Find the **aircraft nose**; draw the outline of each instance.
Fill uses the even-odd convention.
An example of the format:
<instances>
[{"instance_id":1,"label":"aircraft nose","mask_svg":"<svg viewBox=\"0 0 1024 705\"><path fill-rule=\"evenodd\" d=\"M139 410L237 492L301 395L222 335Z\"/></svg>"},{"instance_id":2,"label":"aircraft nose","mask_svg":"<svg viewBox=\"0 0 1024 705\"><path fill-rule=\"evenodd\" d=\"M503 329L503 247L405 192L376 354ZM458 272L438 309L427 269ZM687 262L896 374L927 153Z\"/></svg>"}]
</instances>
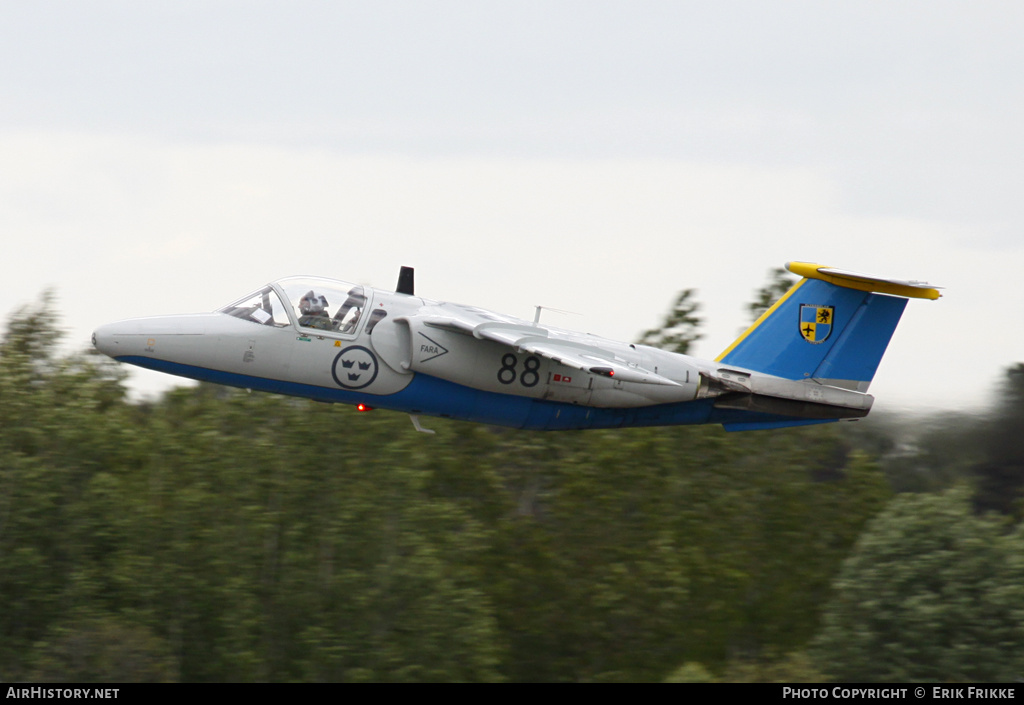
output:
<instances>
[{"instance_id":1,"label":"aircraft nose","mask_svg":"<svg viewBox=\"0 0 1024 705\"><path fill-rule=\"evenodd\" d=\"M117 323L100 326L92 333L92 342L95 349L100 352L111 357L117 357L118 343L117 337L124 327Z\"/></svg>"},{"instance_id":2,"label":"aircraft nose","mask_svg":"<svg viewBox=\"0 0 1024 705\"><path fill-rule=\"evenodd\" d=\"M101 326L95 330L92 336L93 345L100 352L114 358L133 353L138 348L142 347L140 341L153 334L154 322L160 319L150 319L138 318L123 320Z\"/></svg>"},{"instance_id":3,"label":"aircraft nose","mask_svg":"<svg viewBox=\"0 0 1024 705\"><path fill-rule=\"evenodd\" d=\"M95 329L92 338L94 347L100 352L121 361L141 355L161 359L161 355L182 346L189 347L183 341L188 340L191 345L203 336L211 319L221 318L223 314L188 314L127 319L101 326ZM168 343L173 343L173 347L167 348Z\"/></svg>"}]
</instances>

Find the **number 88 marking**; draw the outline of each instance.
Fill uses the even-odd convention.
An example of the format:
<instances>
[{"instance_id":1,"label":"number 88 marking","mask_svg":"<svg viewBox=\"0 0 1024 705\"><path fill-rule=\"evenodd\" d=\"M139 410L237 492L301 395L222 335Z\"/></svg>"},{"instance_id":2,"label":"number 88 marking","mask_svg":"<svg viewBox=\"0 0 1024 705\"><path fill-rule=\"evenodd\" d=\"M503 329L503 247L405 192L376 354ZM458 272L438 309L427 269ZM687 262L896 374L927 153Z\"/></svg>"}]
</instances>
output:
<instances>
[{"instance_id":1,"label":"number 88 marking","mask_svg":"<svg viewBox=\"0 0 1024 705\"><path fill-rule=\"evenodd\" d=\"M517 357L511 353L506 353L502 358L502 365L497 374L498 382L507 385L513 384L518 376L522 386L529 388L536 386L539 381L540 358L534 356L527 357L524 363L524 369L521 375L517 375L516 368L518 361Z\"/></svg>"},{"instance_id":2,"label":"number 88 marking","mask_svg":"<svg viewBox=\"0 0 1024 705\"><path fill-rule=\"evenodd\" d=\"M517 374L515 370L517 359L515 355L508 353L502 357L502 365L498 372L498 381L503 384L511 384L515 381Z\"/></svg>"},{"instance_id":3,"label":"number 88 marking","mask_svg":"<svg viewBox=\"0 0 1024 705\"><path fill-rule=\"evenodd\" d=\"M539 375L538 371L540 366L540 360L534 356L530 356L524 362L524 371L519 378L523 387L533 387L539 382Z\"/></svg>"}]
</instances>

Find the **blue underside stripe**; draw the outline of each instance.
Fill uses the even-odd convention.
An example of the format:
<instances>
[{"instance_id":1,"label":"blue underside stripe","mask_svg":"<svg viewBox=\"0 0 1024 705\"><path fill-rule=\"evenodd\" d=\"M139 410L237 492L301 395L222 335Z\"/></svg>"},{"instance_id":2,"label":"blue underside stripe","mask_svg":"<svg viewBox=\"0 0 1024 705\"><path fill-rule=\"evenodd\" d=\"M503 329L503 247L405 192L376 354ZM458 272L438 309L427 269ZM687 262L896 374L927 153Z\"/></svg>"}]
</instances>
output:
<instances>
[{"instance_id":1,"label":"blue underside stripe","mask_svg":"<svg viewBox=\"0 0 1024 705\"><path fill-rule=\"evenodd\" d=\"M225 385L312 399L318 401L353 405L363 403L376 408L527 429L556 430L721 423L732 430L732 424L741 424L734 430L775 427L820 422L737 410L715 409L711 399L626 409L611 409L588 407L477 390L422 374L416 374L408 386L401 391L390 395L376 395L226 372L139 356L124 356L116 358L122 362L178 376Z\"/></svg>"}]
</instances>

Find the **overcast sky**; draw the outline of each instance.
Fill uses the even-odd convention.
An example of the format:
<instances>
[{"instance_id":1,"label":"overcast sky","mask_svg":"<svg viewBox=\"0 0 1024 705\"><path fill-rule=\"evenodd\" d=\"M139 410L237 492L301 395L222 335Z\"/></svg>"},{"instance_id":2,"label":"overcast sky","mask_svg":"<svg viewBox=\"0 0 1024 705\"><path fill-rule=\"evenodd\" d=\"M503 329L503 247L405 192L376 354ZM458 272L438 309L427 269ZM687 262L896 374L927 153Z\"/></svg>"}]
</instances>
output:
<instances>
[{"instance_id":1,"label":"overcast sky","mask_svg":"<svg viewBox=\"0 0 1024 705\"><path fill-rule=\"evenodd\" d=\"M531 318L538 303L581 314L544 318L554 324L628 341L657 323L678 289L696 288L707 324L696 354L714 358L748 322L745 307L772 268L795 259L944 286L944 299L911 302L872 387L879 408L964 408L986 403L1006 366L1024 359L1024 41L1024 4L1017 2L594 2L308 2L60 2L5 0L0 5L0 311L6 317L50 286L57 294L70 348L85 347L96 325L132 316L212 310L282 275L314 274L392 288L400 265L416 266L418 293ZM157 385L157 373L145 373L136 384Z\"/></svg>"}]
</instances>

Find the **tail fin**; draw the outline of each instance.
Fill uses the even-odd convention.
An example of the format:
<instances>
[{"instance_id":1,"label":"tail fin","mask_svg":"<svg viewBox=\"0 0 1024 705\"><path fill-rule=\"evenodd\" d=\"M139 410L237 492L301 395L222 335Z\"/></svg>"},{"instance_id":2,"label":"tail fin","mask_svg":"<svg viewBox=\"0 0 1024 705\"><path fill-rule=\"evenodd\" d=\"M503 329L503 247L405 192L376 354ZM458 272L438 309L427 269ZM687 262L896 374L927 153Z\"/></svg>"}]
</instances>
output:
<instances>
[{"instance_id":1,"label":"tail fin","mask_svg":"<svg viewBox=\"0 0 1024 705\"><path fill-rule=\"evenodd\" d=\"M807 263L791 262L786 264L788 270L804 277L797 283L715 360L723 363L792 380L813 379L829 385L863 392L867 390L909 298L937 299L941 296L937 290L924 283L874 277Z\"/></svg>"}]
</instances>

